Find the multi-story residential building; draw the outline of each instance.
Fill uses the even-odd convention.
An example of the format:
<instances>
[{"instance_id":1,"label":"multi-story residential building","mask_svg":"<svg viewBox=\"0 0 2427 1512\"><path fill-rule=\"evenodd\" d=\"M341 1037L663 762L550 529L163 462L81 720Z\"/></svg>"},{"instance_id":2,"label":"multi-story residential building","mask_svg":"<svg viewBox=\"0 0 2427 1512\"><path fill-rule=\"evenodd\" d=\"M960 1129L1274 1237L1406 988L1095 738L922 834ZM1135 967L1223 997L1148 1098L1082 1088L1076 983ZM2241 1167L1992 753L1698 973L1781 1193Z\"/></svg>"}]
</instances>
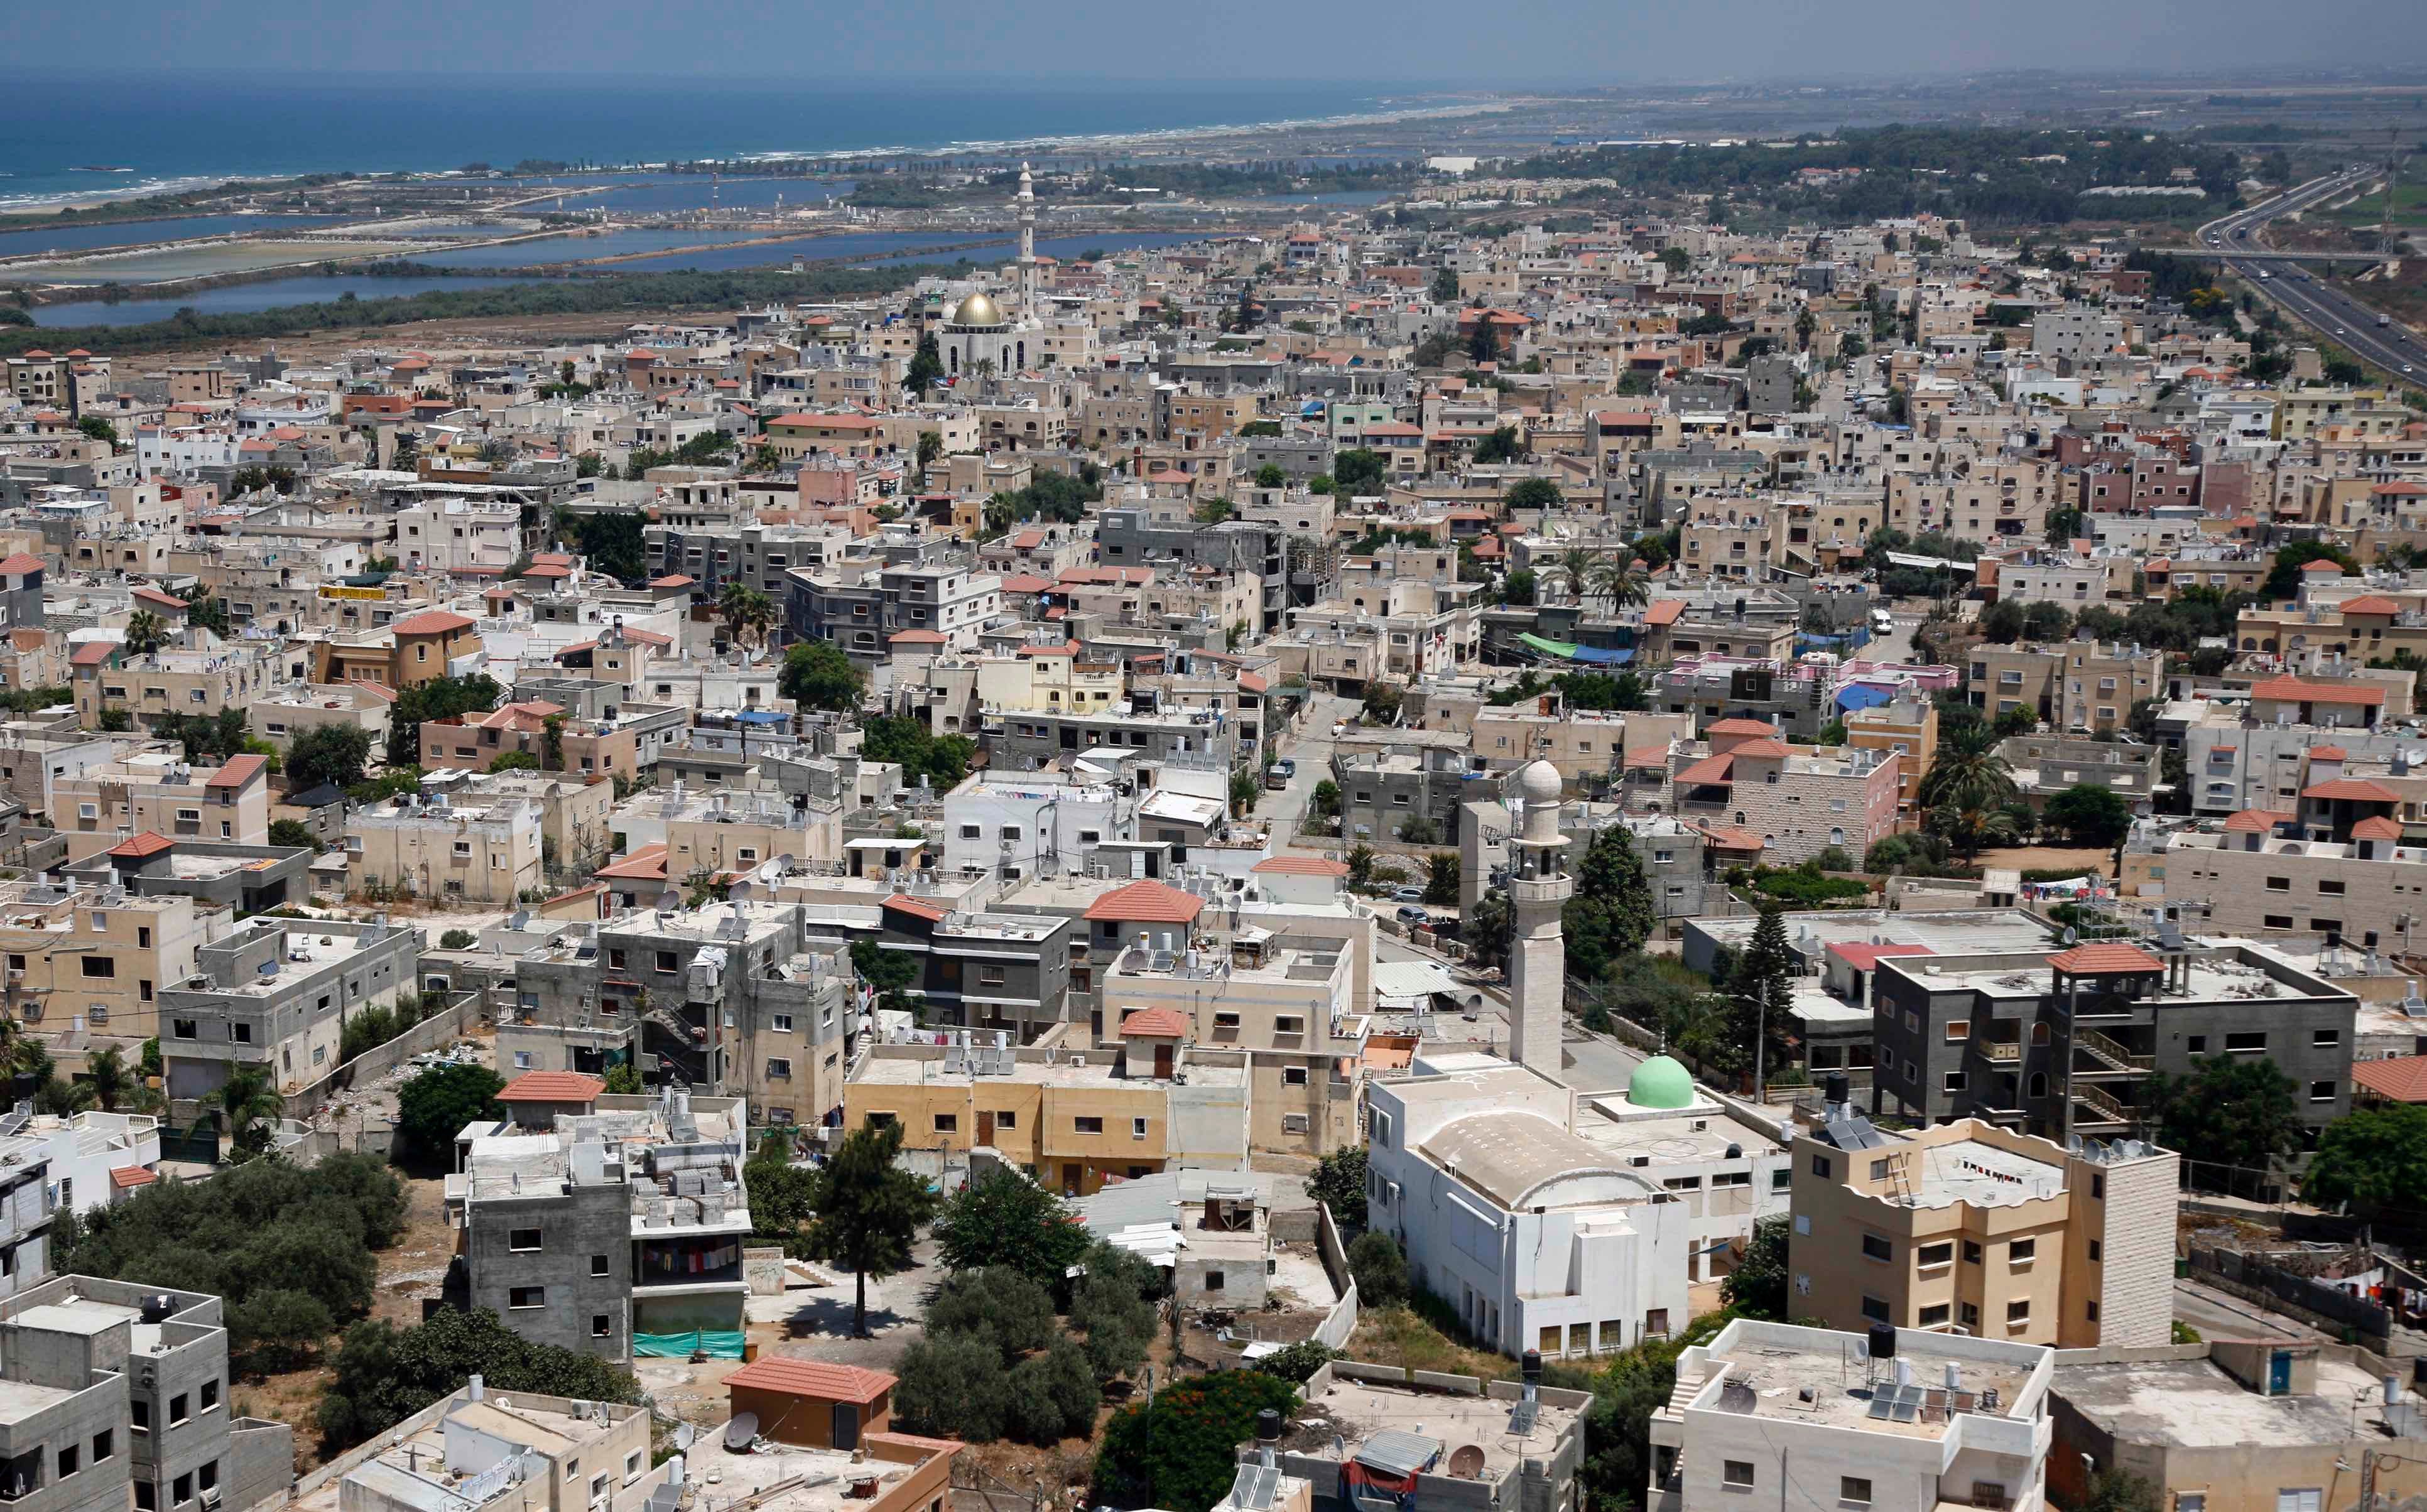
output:
<instances>
[{"instance_id":1,"label":"multi-story residential building","mask_svg":"<svg viewBox=\"0 0 2427 1512\"><path fill-rule=\"evenodd\" d=\"M2164 687L2162 652L2086 641L2075 641L2047 645L1979 643L1970 650L1964 693L1972 706L1993 716L2024 709L2062 732L2111 733L2126 726L2135 702L2159 695Z\"/></svg>"},{"instance_id":2,"label":"multi-story residential building","mask_svg":"<svg viewBox=\"0 0 2427 1512\"><path fill-rule=\"evenodd\" d=\"M1058 869L1082 870L1094 848L1106 840L1135 839L1137 796L1123 793L1116 783L1099 778L1040 772L1003 779L974 774L943 797L942 859L945 870L969 875L995 874L1007 882Z\"/></svg>"},{"instance_id":3,"label":"multi-story residential building","mask_svg":"<svg viewBox=\"0 0 2427 1512\"><path fill-rule=\"evenodd\" d=\"M2158 747L2054 735L2014 737L1999 743L1997 751L2012 768L2018 795L2037 808L2057 794L2079 785L2109 789L2131 805L2151 802L2160 780L2162 758Z\"/></svg>"},{"instance_id":4,"label":"multi-story residential building","mask_svg":"<svg viewBox=\"0 0 2427 1512\"><path fill-rule=\"evenodd\" d=\"M895 894L882 902L872 936L855 920L849 927L850 938L873 938L881 950L905 952L918 961L921 969L904 990L924 1001L930 1021L948 1026L1003 1032L1024 1046L1066 1020L1076 949L1086 936L1067 920L1046 914L991 912L956 907L934 897ZM838 926L812 921L810 927L822 933Z\"/></svg>"},{"instance_id":5,"label":"multi-story residential building","mask_svg":"<svg viewBox=\"0 0 2427 1512\"><path fill-rule=\"evenodd\" d=\"M542 808L538 804L516 796L488 803L486 794L450 796L448 791L415 791L353 809L347 818L346 847L349 889L450 902L508 905L541 886L543 876Z\"/></svg>"},{"instance_id":6,"label":"multi-story residential building","mask_svg":"<svg viewBox=\"0 0 2427 1512\"><path fill-rule=\"evenodd\" d=\"M80 721L87 728L100 728L106 713L129 714L142 728L158 729L160 721L172 716L208 716L244 707L274 691L284 680L285 652L260 645L230 642L213 641L206 650L165 648L143 656L127 656L122 648L100 661L80 658L75 666L74 689Z\"/></svg>"},{"instance_id":7,"label":"multi-story residential building","mask_svg":"<svg viewBox=\"0 0 2427 1512\"><path fill-rule=\"evenodd\" d=\"M316 684L368 682L394 689L478 671L486 658L477 621L448 610L428 610L392 620L383 628L355 631L313 643L314 660L309 681Z\"/></svg>"},{"instance_id":8,"label":"multi-story residential building","mask_svg":"<svg viewBox=\"0 0 2427 1512\"><path fill-rule=\"evenodd\" d=\"M194 975L158 993L165 1090L172 1100L199 1099L219 1089L236 1064L260 1065L281 1093L292 1097L324 1082L337 1065L345 1023L357 1012L417 998L420 931L376 917L368 923L260 916L199 949Z\"/></svg>"},{"instance_id":9,"label":"multi-story residential building","mask_svg":"<svg viewBox=\"0 0 2427 1512\"><path fill-rule=\"evenodd\" d=\"M1683 1195L1626 1146L1607 1146L1576 1131L1573 1094L1533 1069L1458 1055L1437 1073L1370 1084L1367 1201L1368 1225L1399 1238L1415 1284L1450 1304L1472 1334L1506 1355L1538 1350L1547 1358L1609 1353L1685 1326L1694 1216Z\"/></svg>"},{"instance_id":10,"label":"multi-story residential building","mask_svg":"<svg viewBox=\"0 0 2427 1512\"><path fill-rule=\"evenodd\" d=\"M2348 1111L2357 999L2271 951L2245 943L2169 947L2162 958L2133 945L2104 941L2052 952L1912 955L1880 959L1873 986L1875 1046L1871 1106L1921 1123L1970 1116L2058 1140L2077 1134L2111 1137L2142 1126L2135 1092L2151 1075L2190 1075L2208 1057L2267 1059L2300 1088L2298 1106L2306 1139Z\"/></svg>"},{"instance_id":11,"label":"multi-story residential building","mask_svg":"<svg viewBox=\"0 0 2427 1512\"><path fill-rule=\"evenodd\" d=\"M446 1292L459 1306L491 1309L523 1338L621 1363L685 1342L720 1359L741 1357L744 1298L741 1249L753 1228L741 1175L748 1131L742 1099L667 1091L653 1097L604 1095L598 1079L546 1070L517 1077L499 1097L510 1116L467 1144L461 1171L448 1179L448 1205L462 1234Z\"/></svg>"},{"instance_id":12,"label":"multi-story residential building","mask_svg":"<svg viewBox=\"0 0 2427 1512\"><path fill-rule=\"evenodd\" d=\"M1099 1044L1130 1043L1145 1039L1248 1053L1252 1145L1258 1151L1319 1156L1356 1143L1360 1073L1366 1021L1355 1009L1349 951L1339 938L1240 930L1224 943L1197 924L1206 906L1204 898L1148 878L1103 894L1086 911L1092 955L1107 962L1100 976Z\"/></svg>"},{"instance_id":13,"label":"multi-story residential building","mask_svg":"<svg viewBox=\"0 0 2427 1512\"><path fill-rule=\"evenodd\" d=\"M70 859L81 860L138 835L150 833L172 839L196 838L256 846L267 844L269 803L266 757L252 755L235 756L217 769L198 769L164 751L154 750L50 778L54 825L67 835Z\"/></svg>"},{"instance_id":14,"label":"multi-story residential building","mask_svg":"<svg viewBox=\"0 0 2427 1512\"><path fill-rule=\"evenodd\" d=\"M204 1512L225 1505L251 1507L285 1493L293 1483L293 1433L287 1424L235 1415L222 1301L216 1296L79 1275L55 1277L19 1291L0 1306L0 1324L19 1345L0 1370L8 1388L0 1420L10 1462L12 1500L30 1512Z\"/></svg>"},{"instance_id":15,"label":"multi-story residential building","mask_svg":"<svg viewBox=\"0 0 2427 1512\"><path fill-rule=\"evenodd\" d=\"M1798 1308L1809 1316L1849 1332L1879 1325L2066 1348L2144 1348L2170 1341L2178 1162L2175 1153L2133 1140L2090 1141L2074 1149L1972 1117L1902 1133L1879 1130L1841 1099L1795 1139L1789 1268Z\"/></svg>"},{"instance_id":16,"label":"multi-story residential building","mask_svg":"<svg viewBox=\"0 0 2427 1512\"><path fill-rule=\"evenodd\" d=\"M1406 840L1412 844L1463 844L1463 805L1472 796L1467 784L1474 760L1454 732L1392 731L1393 741L1380 749L1334 748L1331 774L1342 794L1342 835L1368 841Z\"/></svg>"},{"instance_id":17,"label":"multi-story residential building","mask_svg":"<svg viewBox=\"0 0 2427 1512\"><path fill-rule=\"evenodd\" d=\"M114 875L104 886L8 883L0 908L0 954L7 961L6 1002L16 1017L47 1032L86 1030L97 1034L140 1040L157 1034L156 1003L163 989L184 983L196 971L199 952L231 917L198 907L193 897L131 895ZM171 842L148 833L103 854L111 864L171 852Z\"/></svg>"},{"instance_id":18,"label":"multi-story residential building","mask_svg":"<svg viewBox=\"0 0 2427 1512\"><path fill-rule=\"evenodd\" d=\"M1898 769L1898 811L1901 816L1913 816L1920 784L1935 757L1939 730L1937 703L1924 696L1899 696L1881 704L1846 708L1840 717L1849 747L1882 750L1893 756Z\"/></svg>"},{"instance_id":19,"label":"multi-story residential building","mask_svg":"<svg viewBox=\"0 0 2427 1512\"><path fill-rule=\"evenodd\" d=\"M1676 1390L1650 1417L1651 1469L1643 1503L1648 1512L1717 1512L1748 1505L1860 1507L1971 1506L2012 1512L2044 1512L2052 1435L2048 1401L2055 1351L2001 1338L1885 1330L1870 1337L1739 1317L1706 1343L1687 1346L1678 1360Z\"/></svg>"},{"instance_id":20,"label":"multi-story residential building","mask_svg":"<svg viewBox=\"0 0 2427 1512\"><path fill-rule=\"evenodd\" d=\"M90 1108L67 1116L36 1113L11 1137L42 1141L47 1145L48 1171L47 1188L53 1210L86 1214L119 1205L158 1179L160 1119L153 1114L115 1113ZM42 1274L41 1266L16 1273L28 1284Z\"/></svg>"},{"instance_id":21,"label":"multi-story residential building","mask_svg":"<svg viewBox=\"0 0 2427 1512\"><path fill-rule=\"evenodd\" d=\"M515 963L516 1019L524 1024L569 1029L640 1027L640 1045L683 1082L737 1097L751 1124L816 1124L841 1102L841 1083L861 1027L850 992L854 976L831 937L816 935L797 904L747 900L725 907L684 912L640 912L562 935L547 948Z\"/></svg>"},{"instance_id":22,"label":"multi-story residential building","mask_svg":"<svg viewBox=\"0 0 2427 1512\"><path fill-rule=\"evenodd\" d=\"M451 1512L643 1512L678 1482L683 1461L672 1455L652 1467L651 1414L647 1406L556 1397L519 1389L509 1397L493 1395L477 1373L465 1386L405 1419L352 1455L344 1472L292 1504L301 1512L400 1511L437 1500Z\"/></svg>"},{"instance_id":23,"label":"multi-story residential building","mask_svg":"<svg viewBox=\"0 0 2427 1512\"><path fill-rule=\"evenodd\" d=\"M895 635L908 632L916 638L941 636L941 645L973 650L980 633L1002 610L1002 578L962 561L907 563L851 571L836 568L815 574L796 567L785 576L787 624L792 638L824 640L839 644L856 658L871 662L885 658Z\"/></svg>"},{"instance_id":24,"label":"multi-story residential building","mask_svg":"<svg viewBox=\"0 0 2427 1512\"><path fill-rule=\"evenodd\" d=\"M1107 1185L1180 1168L1238 1171L1248 1157L1248 1086L1244 1056L1210 1048L1127 1045L1075 1053L1055 1046L1022 1048L983 1032L956 1034L950 1045L893 1044L877 1046L855 1065L846 1090L845 1128L899 1125L905 1151L918 1151L948 1177L954 1157L984 1146L1068 1197L1091 1195Z\"/></svg>"},{"instance_id":25,"label":"multi-story residential building","mask_svg":"<svg viewBox=\"0 0 2427 1512\"><path fill-rule=\"evenodd\" d=\"M2160 899L2178 917L2220 935L2318 935L2363 951L2406 949L2420 921L2413 889L2427 882L2419 851L2403 847L2403 822L2385 815L2358 821L2344 840L2284 837L2290 815L2252 808L2231 816L2218 828L2159 831L2145 823L2136 834L2125 858L2121 888L2144 899Z\"/></svg>"},{"instance_id":26,"label":"multi-story residential building","mask_svg":"<svg viewBox=\"0 0 2427 1512\"><path fill-rule=\"evenodd\" d=\"M384 751L394 700L385 689L359 683L328 687L304 687L272 690L248 703L247 715L252 731L275 747L283 757L297 737L324 726L340 725L360 729L369 738L371 751Z\"/></svg>"},{"instance_id":27,"label":"multi-story residential building","mask_svg":"<svg viewBox=\"0 0 2427 1512\"><path fill-rule=\"evenodd\" d=\"M1756 850L1775 864L1793 866L1834 845L1857 856L1896 827L1899 795L1900 763L1889 750L1867 747L1791 746L1777 739L1777 730L1757 721L1724 720L1706 728L1704 740L1673 740L1660 756L1669 779L1665 784L1629 780L1622 793L1630 812L1666 812L1686 821L1728 830L1738 848ZM1647 766L1644 772L1656 777L1660 769Z\"/></svg>"}]
</instances>

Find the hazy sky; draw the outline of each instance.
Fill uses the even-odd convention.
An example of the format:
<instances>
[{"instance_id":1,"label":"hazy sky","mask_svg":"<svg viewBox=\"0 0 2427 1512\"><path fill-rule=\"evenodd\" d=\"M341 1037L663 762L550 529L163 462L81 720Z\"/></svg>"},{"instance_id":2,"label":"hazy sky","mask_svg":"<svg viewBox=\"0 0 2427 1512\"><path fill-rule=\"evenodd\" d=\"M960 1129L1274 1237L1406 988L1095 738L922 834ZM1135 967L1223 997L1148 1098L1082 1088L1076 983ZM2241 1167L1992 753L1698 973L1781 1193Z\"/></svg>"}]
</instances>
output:
<instances>
[{"instance_id":1,"label":"hazy sky","mask_svg":"<svg viewBox=\"0 0 2427 1512\"><path fill-rule=\"evenodd\" d=\"M355 0L128 0L79 4L18 0L0 22L0 68L237 70L269 80L283 71L797 75L806 89L837 74L988 75L1007 80L1116 75L1133 80L1313 79L1502 84L1749 77L1816 71L1848 75L2040 67L2072 70L2427 64L2427 2L2403 0L1204 0L1186 5L1090 0L429 0L383 7Z\"/></svg>"}]
</instances>

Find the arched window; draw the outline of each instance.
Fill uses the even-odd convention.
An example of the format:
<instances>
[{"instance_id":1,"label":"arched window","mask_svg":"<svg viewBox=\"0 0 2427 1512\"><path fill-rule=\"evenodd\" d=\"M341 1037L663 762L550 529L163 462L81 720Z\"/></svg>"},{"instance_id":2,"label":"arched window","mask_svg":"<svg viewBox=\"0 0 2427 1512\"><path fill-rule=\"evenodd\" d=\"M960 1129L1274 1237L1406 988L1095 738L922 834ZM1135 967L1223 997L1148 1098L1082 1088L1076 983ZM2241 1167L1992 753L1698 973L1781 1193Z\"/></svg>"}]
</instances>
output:
<instances>
[{"instance_id":1,"label":"arched window","mask_svg":"<svg viewBox=\"0 0 2427 1512\"><path fill-rule=\"evenodd\" d=\"M2029 1079L2028 1095L2034 1098L2045 1097L2047 1091L2047 1078L2045 1072L2033 1072Z\"/></svg>"}]
</instances>

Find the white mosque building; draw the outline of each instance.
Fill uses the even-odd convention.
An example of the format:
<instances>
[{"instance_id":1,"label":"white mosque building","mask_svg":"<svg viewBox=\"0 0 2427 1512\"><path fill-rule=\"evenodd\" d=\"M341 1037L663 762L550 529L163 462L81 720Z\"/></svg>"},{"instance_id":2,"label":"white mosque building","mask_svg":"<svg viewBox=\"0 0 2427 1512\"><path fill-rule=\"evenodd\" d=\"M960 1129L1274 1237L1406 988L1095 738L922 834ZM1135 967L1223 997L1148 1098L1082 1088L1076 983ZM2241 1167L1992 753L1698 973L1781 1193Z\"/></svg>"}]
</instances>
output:
<instances>
[{"instance_id":1,"label":"white mosque building","mask_svg":"<svg viewBox=\"0 0 2427 1512\"><path fill-rule=\"evenodd\" d=\"M1019 229L1018 254L1019 318L1008 318L993 296L982 291L970 293L958 303L937 336L940 359L946 375L1012 375L1029 368L1033 356L1041 362L1046 354L1037 310L1034 185L1029 166L1022 164L1016 201Z\"/></svg>"}]
</instances>

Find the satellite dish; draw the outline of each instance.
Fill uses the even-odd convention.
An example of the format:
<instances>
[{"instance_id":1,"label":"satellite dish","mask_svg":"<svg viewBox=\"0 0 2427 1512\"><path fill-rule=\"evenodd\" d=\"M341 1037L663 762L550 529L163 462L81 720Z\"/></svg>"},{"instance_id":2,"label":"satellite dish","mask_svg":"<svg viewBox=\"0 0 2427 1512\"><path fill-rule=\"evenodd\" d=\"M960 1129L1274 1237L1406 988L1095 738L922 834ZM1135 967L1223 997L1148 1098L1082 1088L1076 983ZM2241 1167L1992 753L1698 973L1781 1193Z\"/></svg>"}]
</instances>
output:
<instances>
[{"instance_id":1,"label":"satellite dish","mask_svg":"<svg viewBox=\"0 0 2427 1512\"><path fill-rule=\"evenodd\" d=\"M654 911L663 913L679 913L682 909L682 895L677 891L670 889L658 896Z\"/></svg>"},{"instance_id":2,"label":"satellite dish","mask_svg":"<svg viewBox=\"0 0 2427 1512\"><path fill-rule=\"evenodd\" d=\"M726 1425L724 1435L724 1443L728 1452L746 1452L757 1435L758 1423L755 1413L745 1411L735 1416Z\"/></svg>"},{"instance_id":3,"label":"satellite dish","mask_svg":"<svg viewBox=\"0 0 2427 1512\"><path fill-rule=\"evenodd\" d=\"M728 901L738 903L747 902L752 896L752 886L747 880L734 882L728 888Z\"/></svg>"},{"instance_id":4,"label":"satellite dish","mask_svg":"<svg viewBox=\"0 0 2427 1512\"><path fill-rule=\"evenodd\" d=\"M2077 944L2078 940L2077 929L2068 925L2063 931L2061 938L2063 945L2069 948Z\"/></svg>"},{"instance_id":5,"label":"satellite dish","mask_svg":"<svg viewBox=\"0 0 2427 1512\"><path fill-rule=\"evenodd\" d=\"M692 1423L683 1423L677 1425L675 1436L675 1441L677 1451L687 1450L696 1439L696 1428Z\"/></svg>"},{"instance_id":6,"label":"satellite dish","mask_svg":"<svg viewBox=\"0 0 2427 1512\"><path fill-rule=\"evenodd\" d=\"M1479 1445L1468 1444L1459 1447L1452 1453L1448 1464L1448 1474L1455 1478L1471 1480L1478 1478L1485 1466L1487 1455Z\"/></svg>"}]
</instances>

